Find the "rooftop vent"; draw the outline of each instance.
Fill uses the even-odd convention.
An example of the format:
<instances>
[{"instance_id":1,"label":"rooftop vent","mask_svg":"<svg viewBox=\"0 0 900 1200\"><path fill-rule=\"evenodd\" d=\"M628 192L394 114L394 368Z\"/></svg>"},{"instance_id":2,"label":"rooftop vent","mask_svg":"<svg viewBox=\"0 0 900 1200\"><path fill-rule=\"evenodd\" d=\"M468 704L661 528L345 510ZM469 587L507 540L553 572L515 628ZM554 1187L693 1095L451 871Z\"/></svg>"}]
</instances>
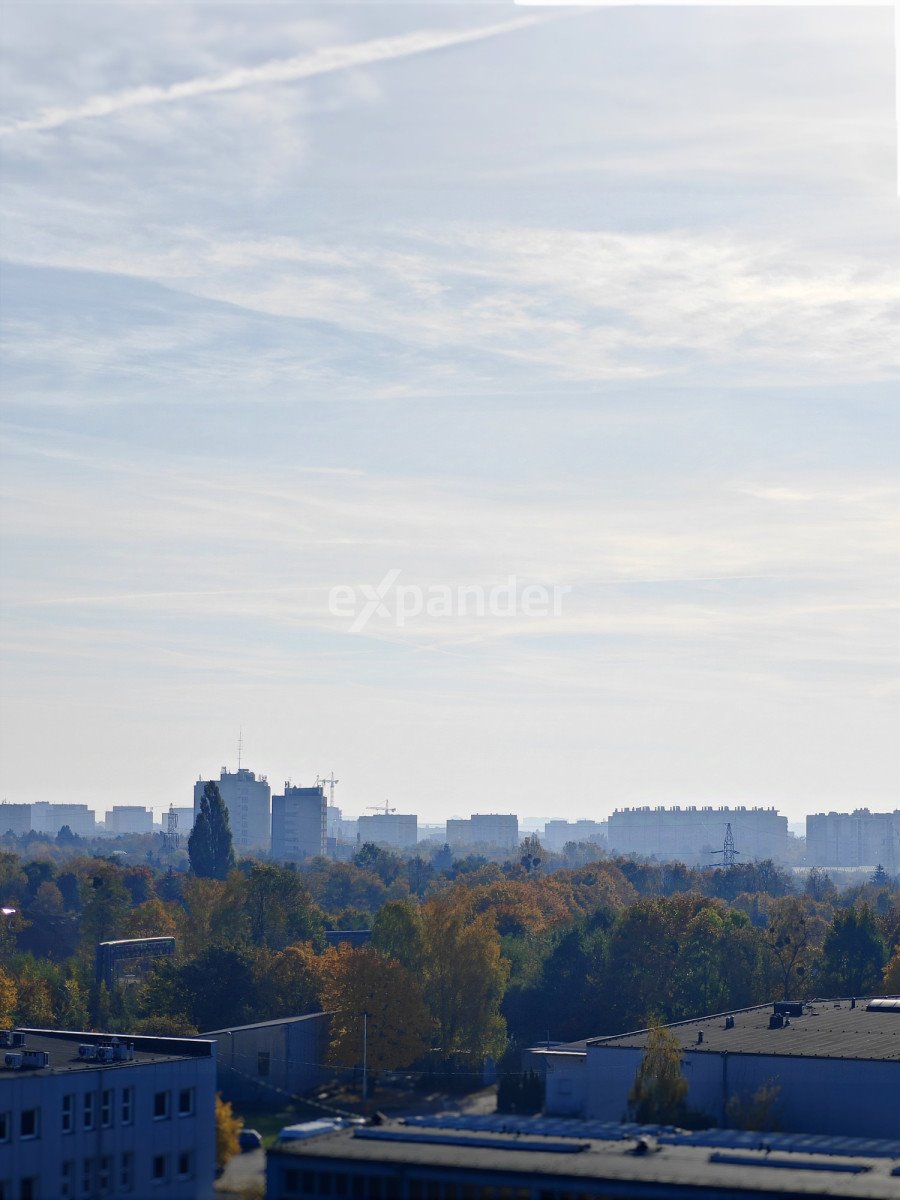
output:
<instances>
[{"instance_id":1,"label":"rooftop vent","mask_svg":"<svg viewBox=\"0 0 900 1200\"><path fill-rule=\"evenodd\" d=\"M795 1017L799 1017L803 1015L803 1006L801 1002L782 1001L774 1003L774 1012L783 1016Z\"/></svg>"},{"instance_id":2,"label":"rooftop vent","mask_svg":"<svg viewBox=\"0 0 900 1200\"><path fill-rule=\"evenodd\" d=\"M881 998L870 1000L866 1006L866 1011L883 1012L891 1012L900 1013L900 997L893 997L891 998Z\"/></svg>"}]
</instances>

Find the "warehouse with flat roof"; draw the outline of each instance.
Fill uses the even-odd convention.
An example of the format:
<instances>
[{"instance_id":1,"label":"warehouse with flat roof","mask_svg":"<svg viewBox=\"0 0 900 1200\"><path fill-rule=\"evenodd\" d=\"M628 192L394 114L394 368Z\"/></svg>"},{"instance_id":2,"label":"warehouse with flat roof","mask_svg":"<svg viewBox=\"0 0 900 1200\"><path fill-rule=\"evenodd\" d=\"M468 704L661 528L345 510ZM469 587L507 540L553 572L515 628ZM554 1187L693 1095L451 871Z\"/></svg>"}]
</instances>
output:
<instances>
[{"instance_id":1,"label":"warehouse with flat roof","mask_svg":"<svg viewBox=\"0 0 900 1200\"><path fill-rule=\"evenodd\" d=\"M730 1110L763 1088L777 1089L772 1108L777 1127L785 1131L900 1138L900 999L883 998L873 1000L835 999L806 1002L782 1002L668 1025L682 1047L682 1069L689 1085L687 1104L721 1126L730 1124ZM546 1060L546 1113L609 1121L628 1119L628 1097L647 1043L648 1029L617 1036L588 1039L584 1045L532 1051Z\"/></svg>"},{"instance_id":2,"label":"warehouse with flat roof","mask_svg":"<svg viewBox=\"0 0 900 1200\"><path fill-rule=\"evenodd\" d=\"M761 1141L761 1135L718 1130L696 1133L645 1126L596 1125L495 1115L485 1117L429 1116L362 1127L339 1127L340 1123L317 1122L308 1137L279 1141L267 1156L267 1200L339 1196L363 1200L592 1200L616 1197L679 1198L771 1200L775 1197L895 1197L900 1193L900 1143L782 1136L774 1141Z\"/></svg>"}]
</instances>

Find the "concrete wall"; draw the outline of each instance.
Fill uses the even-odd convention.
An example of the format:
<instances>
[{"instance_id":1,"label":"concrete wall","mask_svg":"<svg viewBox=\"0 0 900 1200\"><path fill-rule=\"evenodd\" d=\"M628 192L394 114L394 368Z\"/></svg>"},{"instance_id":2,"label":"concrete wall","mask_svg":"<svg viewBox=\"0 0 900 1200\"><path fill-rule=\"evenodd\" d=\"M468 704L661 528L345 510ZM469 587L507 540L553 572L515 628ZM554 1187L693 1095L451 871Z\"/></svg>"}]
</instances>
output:
<instances>
[{"instance_id":1,"label":"concrete wall","mask_svg":"<svg viewBox=\"0 0 900 1200\"><path fill-rule=\"evenodd\" d=\"M781 1089L776 1105L778 1128L785 1132L805 1132L867 1137L900 1138L900 1062L687 1051L681 1063L689 1084L688 1105L708 1114L719 1125L727 1124L726 1104L732 1095L750 1096L763 1085L777 1084ZM641 1049L626 1047L588 1048L586 1059L564 1056L548 1059L546 1111L557 1116L579 1114L601 1121L620 1121L626 1118L629 1094L641 1060Z\"/></svg>"},{"instance_id":2,"label":"concrete wall","mask_svg":"<svg viewBox=\"0 0 900 1200\"><path fill-rule=\"evenodd\" d=\"M327 1014L314 1014L304 1018L209 1033L200 1036L218 1043L218 1086L226 1098L238 1101L265 1102L278 1098L277 1088L299 1096L316 1088L331 1073L323 1064L328 1043L329 1021ZM282 1096L279 1102L286 1102Z\"/></svg>"}]
</instances>

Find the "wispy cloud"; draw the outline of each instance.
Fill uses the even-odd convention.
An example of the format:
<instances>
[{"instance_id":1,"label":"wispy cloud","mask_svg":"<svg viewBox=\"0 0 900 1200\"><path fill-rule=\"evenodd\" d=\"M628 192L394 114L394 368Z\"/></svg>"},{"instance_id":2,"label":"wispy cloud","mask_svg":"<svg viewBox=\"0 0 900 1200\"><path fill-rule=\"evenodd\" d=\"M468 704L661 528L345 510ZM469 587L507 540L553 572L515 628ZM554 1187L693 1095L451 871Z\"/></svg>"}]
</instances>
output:
<instances>
[{"instance_id":1,"label":"wispy cloud","mask_svg":"<svg viewBox=\"0 0 900 1200\"><path fill-rule=\"evenodd\" d=\"M426 30L343 45L321 47L311 53L270 61L253 67L241 67L216 75L199 77L167 86L144 86L108 94L95 95L77 105L48 108L33 117L20 119L0 128L2 134L51 130L79 121L110 116L129 110L179 102L214 94L299 81L336 72L359 68L471 43L517 31L544 21L546 17L530 16L464 30Z\"/></svg>"}]
</instances>

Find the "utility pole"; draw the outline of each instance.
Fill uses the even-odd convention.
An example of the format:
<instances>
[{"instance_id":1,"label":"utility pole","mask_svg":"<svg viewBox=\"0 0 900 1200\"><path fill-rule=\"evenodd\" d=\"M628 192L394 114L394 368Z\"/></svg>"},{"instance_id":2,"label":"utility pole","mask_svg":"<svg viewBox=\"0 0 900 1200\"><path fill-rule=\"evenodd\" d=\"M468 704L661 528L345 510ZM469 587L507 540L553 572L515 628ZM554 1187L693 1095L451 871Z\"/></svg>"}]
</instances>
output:
<instances>
[{"instance_id":1,"label":"utility pole","mask_svg":"<svg viewBox=\"0 0 900 1200\"><path fill-rule=\"evenodd\" d=\"M367 1103L367 1024L368 1014L366 1010L363 1010L363 1061L362 1084L362 1101L364 1113Z\"/></svg>"}]
</instances>

